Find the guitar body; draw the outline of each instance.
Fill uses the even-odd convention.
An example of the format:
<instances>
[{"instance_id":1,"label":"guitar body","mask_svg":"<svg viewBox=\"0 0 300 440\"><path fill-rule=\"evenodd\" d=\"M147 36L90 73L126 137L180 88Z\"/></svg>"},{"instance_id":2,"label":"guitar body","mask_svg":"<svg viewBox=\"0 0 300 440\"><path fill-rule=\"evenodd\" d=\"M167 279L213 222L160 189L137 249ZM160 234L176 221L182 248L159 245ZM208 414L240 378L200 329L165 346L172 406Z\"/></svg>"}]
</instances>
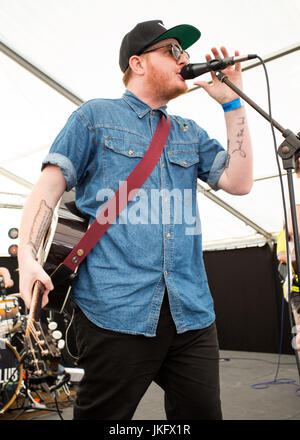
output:
<instances>
[{"instance_id":1,"label":"guitar body","mask_svg":"<svg viewBox=\"0 0 300 440\"><path fill-rule=\"evenodd\" d=\"M88 219L84 218L80 211L76 208L74 191L64 193L57 208L49 231L47 235L45 246L46 248L45 254L46 258L43 265L44 270L50 275L64 260L80 240L88 228ZM71 286L69 279L66 282L56 287L49 294L49 302L45 307L61 313L68 298Z\"/></svg>"}]
</instances>

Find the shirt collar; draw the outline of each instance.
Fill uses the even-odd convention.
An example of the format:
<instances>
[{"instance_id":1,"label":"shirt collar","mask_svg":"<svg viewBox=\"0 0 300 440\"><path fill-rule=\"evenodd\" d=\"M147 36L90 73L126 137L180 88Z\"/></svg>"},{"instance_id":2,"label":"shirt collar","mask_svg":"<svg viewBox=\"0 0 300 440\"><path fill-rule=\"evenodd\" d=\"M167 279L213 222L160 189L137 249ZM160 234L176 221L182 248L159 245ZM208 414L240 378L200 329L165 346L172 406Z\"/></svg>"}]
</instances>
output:
<instances>
[{"instance_id":1,"label":"shirt collar","mask_svg":"<svg viewBox=\"0 0 300 440\"><path fill-rule=\"evenodd\" d=\"M151 111L153 110L152 108L138 98L132 93L128 90L126 90L122 97L125 102L134 110L139 118L142 118ZM168 117L167 111L167 107L166 105L155 110L159 110L164 114L167 119Z\"/></svg>"}]
</instances>

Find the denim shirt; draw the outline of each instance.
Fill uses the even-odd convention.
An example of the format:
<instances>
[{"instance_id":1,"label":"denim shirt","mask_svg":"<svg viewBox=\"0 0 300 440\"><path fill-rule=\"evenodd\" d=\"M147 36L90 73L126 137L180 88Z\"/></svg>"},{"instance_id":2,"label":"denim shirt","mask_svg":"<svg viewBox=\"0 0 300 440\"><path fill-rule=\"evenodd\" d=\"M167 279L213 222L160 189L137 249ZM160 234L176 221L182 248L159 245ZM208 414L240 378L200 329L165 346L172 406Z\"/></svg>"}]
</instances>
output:
<instances>
[{"instance_id":1,"label":"denim shirt","mask_svg":"<svg viewBox=\"0 0 300 440\"><path fill-rule=\"evenodd\" d=\"M171 130L159 162L144 184L119 217L109 228L81 264L71 290L71 297L93 323L105 329L151 337L155 335L164 293L167 287L171 313L178 333L207 327L215 321L213 302L209 288L202 255L202 235L197 203L197 177L217 189L217 183L225 167L226 153L218 141L211 139L194 121L171 115ZM139 162L148 148L162 113L168 117L166 105L155 111L127 90L120 99L94 99L83 104L72 114L54 142L42 165L53 164L59 166L67 183L67 191L75 187L77 208L93 221L108 200Z\"/></svg>"}]
</instances>

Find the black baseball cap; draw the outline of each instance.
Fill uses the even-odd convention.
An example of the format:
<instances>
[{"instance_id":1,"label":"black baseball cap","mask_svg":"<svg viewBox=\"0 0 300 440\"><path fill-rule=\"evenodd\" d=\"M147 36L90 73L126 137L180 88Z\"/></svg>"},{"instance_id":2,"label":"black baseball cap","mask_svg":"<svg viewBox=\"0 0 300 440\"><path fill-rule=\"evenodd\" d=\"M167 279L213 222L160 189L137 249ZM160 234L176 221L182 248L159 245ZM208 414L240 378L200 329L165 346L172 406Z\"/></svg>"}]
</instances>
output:
<instances>
[{"instance_id":1,"label":"black baseball cap","mask_svg":"<svg viewBox=\"0 0 300 440\"><path fill-rule=\"evenodd\" d=\"M150 21L142 22L138 24L128 33L124 37L121 44L119 56L119 64L122 71L124 73L129 64L130 57L134 55L139 55L148 47L155 43L165 39L172 38L177 39L183 50L185 50L193 44L200 38L201 34L199 30L193 26L185 24L176 26L168 30L161 20L152 20Z\"/></svg>"}]
</instances>

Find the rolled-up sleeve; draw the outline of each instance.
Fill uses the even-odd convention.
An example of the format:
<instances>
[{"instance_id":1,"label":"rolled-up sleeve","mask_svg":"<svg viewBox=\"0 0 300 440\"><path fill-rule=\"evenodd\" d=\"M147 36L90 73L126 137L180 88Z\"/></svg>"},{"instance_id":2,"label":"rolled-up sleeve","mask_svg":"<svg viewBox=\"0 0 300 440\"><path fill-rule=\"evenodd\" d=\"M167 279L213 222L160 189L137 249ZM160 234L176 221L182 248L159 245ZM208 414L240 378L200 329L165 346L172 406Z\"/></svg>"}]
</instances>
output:
<instances>
[{"instance_id":1,"label":"rolled-up sleeve","mask_svg":"<svg viewBox=\"0 0 300 440\"><path fill-rule=\"evenodd\" d=\"M77 174L72 162L65 156L63 154L57 153L49 153L45 158L42 163L42 171L47 164L55 165L59 167L65 179L67 184L66 189L66 191L69 191L76 185L77 181Z\"/></svg>"},{"instance_id":2,"label":"rolled-up sleeve","mask_svg":"<svg viewBox=\"0 0 300 440\"><path fill-rule=\"evenodd\" d=\"M225 167L227 160L227 152L225 151L219 151L216 156L207 179L207 183L214 189L217 190L219 189L217 185L218 182L225 168Z\"/></svg>"},{"instance_id":3,"label":"rolled-up sleeve","mask_svg":"<svg viewBox=\"0 0 300 440\"><path fill-rule=\"evenodd\" d=\"M63 128L54 141L49 152L43 161L41 169L43 170L48 164L55 165L59 167L66 181L66 190L69 191L78 183L82 176L86 165L88 161L91 149L93 146L93 133L86 120L84 120L77 111L74 111Z\"/></svg>"},{"instance_id":4,"label":"rolled-up sleeve","mask_svg":"<svg viewBox=\"0 0 300 440\"><path fill-rule=\"evenodd\" d=\"M199 137L199 157L198 178L202 180L211 186L215 190L219 190L217 184L226 166L227 158L227 153L221 144L215 139L210 138L205 130L199 128L200 132Z\"/></svg>"}]
</instances>

